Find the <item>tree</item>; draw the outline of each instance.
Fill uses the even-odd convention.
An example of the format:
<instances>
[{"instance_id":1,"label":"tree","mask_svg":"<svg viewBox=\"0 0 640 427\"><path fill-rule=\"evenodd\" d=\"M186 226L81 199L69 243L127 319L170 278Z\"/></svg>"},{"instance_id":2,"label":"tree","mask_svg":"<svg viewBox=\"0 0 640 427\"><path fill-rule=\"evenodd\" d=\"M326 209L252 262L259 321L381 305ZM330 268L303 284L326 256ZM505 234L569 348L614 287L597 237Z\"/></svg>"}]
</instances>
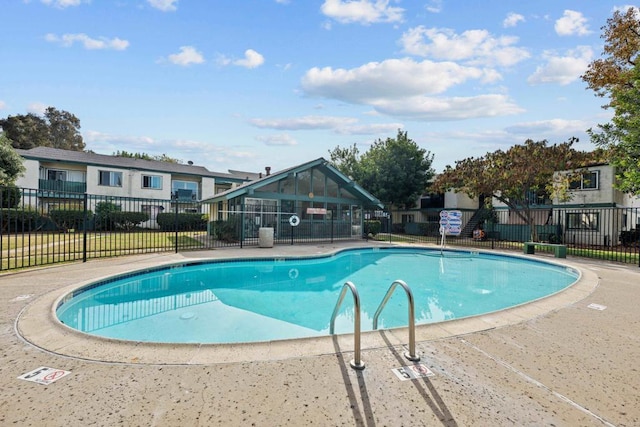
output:
<instances>
[{"instance_id":1,"label":"tree","mask_svg":"<svg viewBox=\"0 0 640 427\"><path fill-rule=\"evenodd\" d=\"M74 115L68 112L58 110L53 107L48 107L45 112L45 116L48 121L49 128L50 146L54 148L78 151L83 151L85 147L82 136L79 131L80 127L80 120Z\"/></svg>"},{"instance_id":2,"label":"tree","mask_svg":"<svg viewBox=\"0 0 640 427\"><path fill-rule=\"evenodd\" d=\"M358 171L357 171L360 154L356 144L352 144L354 145L346 148L337 147L329 151L330 155L330 161L339 171L353 179L354 177L358 175Z\"/></svg>"},{"instance_id":3,"label":"tree","mask_svg":"<svg viewBox=\"0 0 640 427\"><path fill-rule=\"evenodd\" d=\"M608 96L610 101L602 108L614 108L614 116L611 122L598 125L597 129L588 129L591 140L599 147L607 150L609 154L609 163L615 167L616 179L615 185L617 189L636 195L640 194L640 65L638 58L640 53L640 11L636 8L631 7L624 13L616 10L603 29L602 37L605 41L603 57L592 62L582 79L594 90L597 96L603 97Z\"/></svg>"},{"instance_id":4,"label":"tree","mask_svg":"<svg viewBox=\"0 0 640 427\"><path fill-rule=\"evenodd\" d=\"M535 142L529 139L522 145L516 145L505 151L499 150L479 158L470 157L456 162L455 169L448 165L444 172L435 179L431 190L443 192L451 189L465 193L474 199L484 195L487 203L493 198L502 202L526 224L530 225L532 241L537 241L537 234L534 224L534 218L531 206L542 196L552 195L554 191L554 175L555 171L573 170L586 164L598 153L586 153L577 151L572 148L577 139L573 138L562 144L548 145L546 140Z\"/></svg>"},{"instance_id":5,"label":"tree","mask_svg":"<svg viewBox=\"0 0 640 427\"><path fill-rule=\"evenodd\" d=\"M640 11L636 8L630 7L624 12L616 10L611 18L607 19L607 25L602 27L603 33L600 37L604 39L603 57L595 60L589 64L588 69L582 77L590 89L594 90L597 96L604 97L611 94L615 90L622 90L632 87L630 76L632 70L637 63L640 50ZM612 97L610 104L605 105L605 109L610 106L615 107L616 98Z\"/></svg>"},{"instance_id":6,"label":"tree","mask_svg":"<svg viewBox=\"0 0 640 427\"><path fill-rule=\"evenodd\" d=\"M11 142L4 133L0 133L0 186L12 186L17 178L23 173L25 169L22 162L22 158L17 154L11 144Z\"/></svg>"},{"instance_id":7,"label":"tree","mask_svg":"<svg viewBox=\"0 0 640 427\"><path fill-rule=\"evenodd\" d=\"M57 110L53 107L47 107L43 118L32 113L25 115L9 116L5 119L0 119L0 125L7 136L12 142L13 148L28 149L40 146L79 151L83 151L85 147L80 131L80 122L78 118L69 112Z\"/></svg>"},{"instance_id":8,"label":"tree","mask_svg":"<svg viewBox=\"0 0 640 427\"><path fill-rule=\"evenodd\" d=\"M124 151L118 151L112 154L114 156L119 157L139 159L143 160L160 161L169 163L182 164L182 160L173 158L165 154L159 155L150 155L146 153L132 153L122 150Z\"/></svg>"},{"instance_id":9,"label":"tree","mask_svg":"<svg viewBox=\"0 0 640 427\"><path fill-rule=\"evenodd\" d=\"M609 154L609 163L615 167L616 175L615 187L624 192L636 195L640 195L640 64L635 66L628 78L632 83L631 87L613 89L612 96L616 100L615 113L610 123L598 125L598 131L588 130L592 140L595 144L608 150Z\"/></svg>"},{"instance_id":10,"label":"tree","mask_svg":"<svg viewBox=\"0 0 640 427\"><path fill-rule=\"evenodd\" d=\"M20 149L30 149L39 146L49 146L49 131L47 122L43 118L31 113L25 115L9 116L5 119L0 119L0 125L8 139L10 139L13 147Z\"/></svg>"},{"instance_id":11,"label":"tree","mask_svg":"<svg viewBox=\"0 0 640 427\"><path fill-rule=\"evenodd\" d=\"M332 164L359 184L366 190L388 205L393 205L399 208L409 208L414 206L418 198L425 190L434 173L431 167L433 156L429 151L420 148L413 140L408 138L407 132L398 131L397 137L384 140L377 140L366 153L360 156L357 147L343 148L338 147L330 152Z\"/></svg>"}]
</instances>

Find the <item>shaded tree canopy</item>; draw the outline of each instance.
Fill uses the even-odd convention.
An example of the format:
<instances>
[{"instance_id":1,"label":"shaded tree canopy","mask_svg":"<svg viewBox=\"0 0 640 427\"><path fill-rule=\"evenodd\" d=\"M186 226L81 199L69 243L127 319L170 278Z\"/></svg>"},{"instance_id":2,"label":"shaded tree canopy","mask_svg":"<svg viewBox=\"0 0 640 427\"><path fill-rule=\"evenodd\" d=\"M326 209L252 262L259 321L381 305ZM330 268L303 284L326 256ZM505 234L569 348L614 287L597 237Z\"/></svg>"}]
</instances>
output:
<instances>
[{"instance_id":1,"label":"shaded tree canopy","mask_svg":"<svg viewBox=\"0 0 640 427\"><path fill-rule=\"evenodd\" d=\"M582 78L598 97L609 97L609 103L602 108L614 108L614 116L611 122L598 125L597 129L588 129L591 140L599 147L608 151L609 163L615 167L616 179L615 185L617 189L636 195L640 194L640 60L640 10L635 7L629 7L626 12L616 11L603 28L602 38L605 42L602 58L593 61Z\"/></svg>"},{"instance_id":2,"label":"shaded tree canopy","mask_svg":"<svg viewBox=\"0 0 640 427\"><path fill-rule=\"evenodd\" d=\"M638 61L638 55L640 51L640 10L634 7L630 7L624 12L618 10L614 11L613 16L607 20L607 24L601 28L603 32L601 36L604 42L602 57L591 62L582 78L593 91L600 97L610 96L614 90L622 90L633 87L631 73ZM615 106L615 97L611 97L610 103L604 107Z\"/></svg>"},{"instance_id":3,"label":"shaded tree canopy","mask_svg":"<svg viewBox=\"0 0 640 427\"><path fill-rule=\"evenodd\" d=\"M18 177L23 173L25 169L22 162L22 158L17 154L12 146L10 141L3 132L0 132L0 186L4 186L13 185Z\"/></svg>"},{"instance_id":4,"label":"shaded tree canopy","mask_svg":"<svg viewBox=\"0 0 640 427\"><path fill-rule=\"evenodd\" d=\"M118 151L112 154L117 157L133 158L144 160L160 161L165 162L179 164L183 164L183 161L179 159L173 158L165 154L159 155L150 155L146 153L137 153L129 152L122 150L124 151Z\"/></svg>"},{"instance_id":5,"label":"shaded tree canopy","mask_svg":"<svg viewBox=\"0 0 640 427\"><path fill-rule=\"evenodd\" d=\"M507 206L527 224L531 226L533 240L537 240L531 208L541 197L552 196L554 192L554 175L555 171L574 170L598 159L599 152L585 153L572 148L578 139L572 138L566 143L550 145L546 140L539 141L527 140L523 145L516 145L505 151L499 150L478 158L471 157L463 160L457 161L455 167L447 166L444 172L437 177L432 186L432 190L443 192L450 190L465 193L471 197L490 196L485 199L489 204L493 197Z\"/></svg>"},{"instance_id":6,"label":"shaded tree canopy","mask_svg":"<svg viewBox=\"0 0 640 427\"><path fill-rule=\"evenodd\" d=\"M389 138L375 141L368 151L361 155L355 145L347 148L337 147L330 151L331 162L342 172L349 176L365 189L385 204L403 208L410 208L415 206L417 199L426 189L434 173L432 167L433 155L426 150L421 148L402 131L398 130L397 138Z\"/></svg>"},{"instance_id":7,"label":"shaded tree canopy","mask_svg":"<svg viewBox=\"0 0 640 427\"><path fill-rule=\"evenodd\" d=\"M68 112L59 110L53 107L47 107L43 117L30 113L23 115L9 116L4 119L0 119L0 125L14 148L29 149L40 146L79 151L83 151L85 147L80 131L80 120L74 115Z\"/></svg>"}]
</instances>

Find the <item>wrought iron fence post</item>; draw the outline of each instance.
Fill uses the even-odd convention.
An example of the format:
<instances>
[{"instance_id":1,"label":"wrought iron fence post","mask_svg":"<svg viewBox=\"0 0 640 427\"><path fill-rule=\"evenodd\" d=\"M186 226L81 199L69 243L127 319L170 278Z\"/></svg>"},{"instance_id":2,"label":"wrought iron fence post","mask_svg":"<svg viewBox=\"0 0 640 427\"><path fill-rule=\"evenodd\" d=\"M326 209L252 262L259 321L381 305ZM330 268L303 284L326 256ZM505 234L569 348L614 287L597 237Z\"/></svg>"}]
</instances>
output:
<instances>
[{"instance_id":1,"label":"wrought iron fence post","mask_svg":"<svg viewBox=\"0 0 640 427\"><path fill-rule=\"evenodd\" d=\"M176 195L175 202L175 214L174 219L175 239L175 253L179 253L178 242L178 207L179 201Z\"/></svg>"},{"instance_id":2,"label":"wrought iron fence post","mask_svg":"<svg viewBox=\"0 0 640 427\"><path fill-rule=\"evenodd\" d=\"M88 204L88 196L86 192L85 191L83 198L83 211L84 209L83 218L83 262L87 262L87 222L88 210L87 212Z\"/></svg>"},{"instance_id":3,"label":"wrought iron fence post","mask_svg":"<svg viewBox=\"0 0 640 427\"><path fill-rule=\"evenodd\" d=\"M331 243L333 243L334 237L334 225L335 213L334 211L330 211L332 212L331 221L331 230L330 234L331 238Z\"/></svg>"}]
</instances>

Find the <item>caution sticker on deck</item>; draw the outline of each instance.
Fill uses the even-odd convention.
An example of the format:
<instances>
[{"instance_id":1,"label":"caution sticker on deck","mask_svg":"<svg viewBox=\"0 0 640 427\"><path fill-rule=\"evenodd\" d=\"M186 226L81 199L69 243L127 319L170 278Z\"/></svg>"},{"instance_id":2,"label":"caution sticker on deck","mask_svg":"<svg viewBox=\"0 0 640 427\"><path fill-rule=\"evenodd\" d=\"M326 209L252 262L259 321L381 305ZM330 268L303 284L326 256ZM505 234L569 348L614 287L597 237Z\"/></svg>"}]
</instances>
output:
<instances>
[{"instance_id":1,"label":"caution sticker on deck","mask_svg":"<svg viewBox=\"0 0 640 427\"><path fill-rule=\"evenodd\" d=\"M48 385L70 374L72 372L48 367L41 367L17 377L19 379L39 383L37 384Z\"/></svg>"},{"instance_id":2,"label":"caution sticker on deck","mask_svg":"<svg viewBox=\"0 0 640 427\"><path fill-rule=\"evenodd\" d=\"M392 369L394 373L399 379L403 381L416 379L421 378L434 376L435 375L426 365L421 363L410 365Z\"/></svg>"}]
</instances>

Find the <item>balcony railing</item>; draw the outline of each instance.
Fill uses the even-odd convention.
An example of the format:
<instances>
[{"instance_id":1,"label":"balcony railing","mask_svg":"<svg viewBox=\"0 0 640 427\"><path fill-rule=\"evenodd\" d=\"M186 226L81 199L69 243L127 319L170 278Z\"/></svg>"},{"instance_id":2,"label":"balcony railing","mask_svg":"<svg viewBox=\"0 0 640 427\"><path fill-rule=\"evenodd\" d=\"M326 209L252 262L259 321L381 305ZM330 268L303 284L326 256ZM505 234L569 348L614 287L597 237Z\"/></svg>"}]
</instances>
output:
<instances>
[{"instance_id":1,"label":"balcony railing","mask_svg":"<svg viewBox=\"0 0 640 427\"><path fill-rule=\"evenodd\" d=\"M39 190L44 191L51 191L73 193L85 193L87 188L85 182L62 181L58 180L45 180L41 179L39 182Z\"/></svg>"}]
</instances>

